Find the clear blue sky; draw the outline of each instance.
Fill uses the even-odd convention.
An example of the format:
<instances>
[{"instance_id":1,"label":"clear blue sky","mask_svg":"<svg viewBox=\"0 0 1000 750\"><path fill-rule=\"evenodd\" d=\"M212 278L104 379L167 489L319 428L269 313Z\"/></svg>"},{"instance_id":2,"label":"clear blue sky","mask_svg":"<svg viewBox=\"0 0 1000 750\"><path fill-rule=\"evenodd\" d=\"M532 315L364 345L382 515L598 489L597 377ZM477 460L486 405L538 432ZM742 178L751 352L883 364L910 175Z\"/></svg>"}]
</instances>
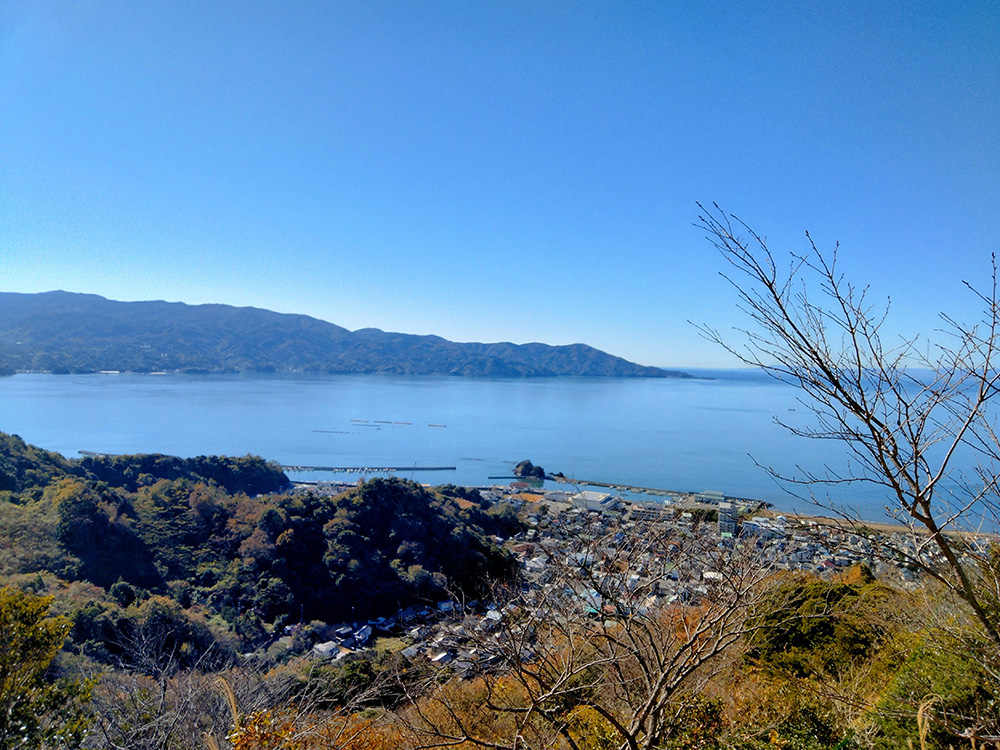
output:
<instances>
[{"instance_id":1,"label":"clear blue sky","mask_svg":"<svg viewBox=\"0 0 1000 750\"><path fill-rule=\"evenodd\" d=\"M348 327L438 334L454 340L584 342L643 363L670 366L726 365L731 361L697 336L688 319L726 328L739 322L732 293L718 276L722 263L698 229L696 202L717 202L767 235L774 247L800 248L806 228L826 248L838 240L847 272L892 299L903 324L926 331L940 308L962 310L961 281L987 275L990 253L1000 248L1000 4L993 2L356 2L173 2L9 0L0 5L0 291L72 290L115 298L227 303L309 314Z\"/></svg>"}]
</instances>

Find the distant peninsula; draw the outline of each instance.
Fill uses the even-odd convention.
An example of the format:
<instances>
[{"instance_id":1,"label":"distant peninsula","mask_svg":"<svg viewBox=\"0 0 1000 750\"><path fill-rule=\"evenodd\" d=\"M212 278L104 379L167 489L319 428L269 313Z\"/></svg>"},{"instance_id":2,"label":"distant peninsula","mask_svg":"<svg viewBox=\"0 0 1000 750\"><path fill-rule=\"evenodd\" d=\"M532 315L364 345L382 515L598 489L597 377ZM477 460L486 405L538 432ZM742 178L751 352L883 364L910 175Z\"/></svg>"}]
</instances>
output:
<instances>
[{"instance_id":1,"label":"distant peninsula","mask_svg":"<svg viewBox=\"0 0 1000 750\"><path fill-rule=\"evenodd\" d=\"M640 365L583 344L554 346L538 343L456 343L437 336L394 333L368 328L354 331L308 316L217 304L192 305L159 301L129 302L112 301L97 295L54 291L36 294L0 293L0 372L87 373L109 371L142 373L159 372L200 373L249 372L284 373L445 375L471 377L542 377L575 376L631 378L691 377L687 373Z\"/></svg>"}]
</instances>

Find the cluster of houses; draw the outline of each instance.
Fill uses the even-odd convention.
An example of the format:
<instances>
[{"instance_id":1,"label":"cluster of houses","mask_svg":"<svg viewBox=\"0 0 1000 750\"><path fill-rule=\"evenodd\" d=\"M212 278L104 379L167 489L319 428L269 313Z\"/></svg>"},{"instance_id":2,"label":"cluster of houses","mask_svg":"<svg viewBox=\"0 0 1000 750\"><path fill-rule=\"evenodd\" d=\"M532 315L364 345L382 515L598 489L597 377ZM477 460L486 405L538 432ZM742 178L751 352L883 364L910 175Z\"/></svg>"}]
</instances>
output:
<instances>
[{"instance_id":1,"label":"cluster of houses","mask_svg":"<svg viewBox=\"0 0 1000 750\"><path fill-rule=\"evenodd\" d=\"M873 546L878 541L818 520L754 513L753 501L733 500L716 491L674 497L662 502L635 501L591 491L525 494L517 488L492 488L481 493L494 501L515 503L527 528L513 539L501 540L518 558L524 571L521 603L568 592L581 608L596 613L609 606L609 589L642 598L633 605L646 607L699 601L727 572L710 562L712 555L682 557L678 551L697 545L702 550L752 549L756 560L771 570L799 570L824 575L858 564L868 565L880 578L913 581L915 575L904 566L881 562ZM462 605L448 600L404 609L391 617L337 627L313 650L318 657L339 658L369 646L377 634L392 636L404 656L461 671L496 657L498 640L503 638L503 614L495 605L473 602ZM587 572L575 576L576 584L566 585L566 570ZM897 544L904 550L909 543L901 534ZM640 550L634 541L642 539L646 545ZM639 550L634 554L617 554L623 550Z\"/></svg>"},{"instance_id":2,"label":"cluster of houses","mask_svg":"<svg viewBox=\"0 0 1000 750\"><path fill-rule=\"evenodd\" d=\"M525 503L521 508L530 529L524 535L531 541L538 541L542 547L556 543L553 533L563 536L577 532L585 526L600 533L619 528L626 533L633 533L651 524L670 527L680 533L691 534L696 528L699 534L714 535L722 546L748 540L763 548L771 566L777 569L795 569L821 573L827 570L862 563L872 566L877 565L871 544L866 538L814 521L751 514L764 505L753 501L728 499L720 492L711 491L681 495L663 502L634 501L592 491L576 493L552 492L539 496L535 503ZM538 564L530 559L524 561L526 569Z\"/></svg>"}]
</instances>

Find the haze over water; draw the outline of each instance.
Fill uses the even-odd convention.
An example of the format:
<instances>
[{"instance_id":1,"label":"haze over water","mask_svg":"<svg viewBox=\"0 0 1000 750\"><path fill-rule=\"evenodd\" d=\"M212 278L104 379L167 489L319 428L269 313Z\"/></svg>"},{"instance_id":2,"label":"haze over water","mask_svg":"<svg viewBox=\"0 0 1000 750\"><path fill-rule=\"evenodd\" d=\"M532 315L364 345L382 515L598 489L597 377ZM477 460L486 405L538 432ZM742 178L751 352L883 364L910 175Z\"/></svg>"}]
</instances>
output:
<instances>
[{"instance_id":1,"label":"haze over water","mask_svg":"<svg viewBox=\"0 0 1000 750\"><path fill-rule=\"evenodd\" d=\"M214 375L210 376L70 375L26 374L0 379L0 427L44 448L75 458L80 450L113 453L153 452L187 456L207 454L256 454L290 465L361 467L402 466L456 466L449 472L397 472L401 476L428 483L490 484L494 476L510 477L513 462L527 458L549 470L580 479L684 491L714 489L729 495L764 499L785 510L813 510L778 487L754 461L792 471L796 464L818 470L824 464L843 465L839 445L795 438L773 421L804 420L808 415L797 401L797 391L754 372L712 371L697 379L466 379L442 377ZM880 518L883 503L869 488L840 490L837 500L859 506L866 517ZM316 473L293 476L311 479L352 479L358 475Z\"/></svg>"}]
</instances>

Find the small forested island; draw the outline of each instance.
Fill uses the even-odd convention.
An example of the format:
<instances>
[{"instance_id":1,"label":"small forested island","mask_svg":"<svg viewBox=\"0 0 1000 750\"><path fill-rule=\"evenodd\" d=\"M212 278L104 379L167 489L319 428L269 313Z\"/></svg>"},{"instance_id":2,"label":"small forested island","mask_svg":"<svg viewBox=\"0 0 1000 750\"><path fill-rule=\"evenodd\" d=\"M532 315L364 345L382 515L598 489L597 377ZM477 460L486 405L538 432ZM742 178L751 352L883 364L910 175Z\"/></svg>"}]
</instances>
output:
<instances>
[{"instance_id":1,"label":"small forested island","mask_svg":"<svg viewBox=\"0 0 1000 750\"><path fill-rule=\"evenodd\" d=\"M197 374L219 372L440 375L472 377L552 377L565 376L643 378L691 377L683 372L639 365L583 344L552 346L540 343L456 343L439 337L386 332L373 328L354 331L304 315L283 314L256 308L162 302L117 302L95 295L55 291L38 294L0 293L0 374L26 371L60 373L127 372L176 372Z\"/></svg>"},{"instance_id":2,"label":"small forested island","mask_svg":"<svg viewBox=\"0 0 1000 750\"><path fill-rule=\"evenodd\" d=\"M424 487L404 480L380 477L350 485L293 486L279 466L258 457L89 456L71 460L0 432L0 727L0 747L359 750L429 747L605 748L857 748L942 747L1000 731L994 707L1000 695L989 644L961 606L904 563L875 554L907 539L891 530L844 528L815 519L738 515L717 497L691 498L698 506L617 500L592 493L527 491L522 481L508 488ZM534 476L544 471L525 460L518 473ZM968 542L993 545L994 538L981 534Z\"/></svg>"}]
</instances>

